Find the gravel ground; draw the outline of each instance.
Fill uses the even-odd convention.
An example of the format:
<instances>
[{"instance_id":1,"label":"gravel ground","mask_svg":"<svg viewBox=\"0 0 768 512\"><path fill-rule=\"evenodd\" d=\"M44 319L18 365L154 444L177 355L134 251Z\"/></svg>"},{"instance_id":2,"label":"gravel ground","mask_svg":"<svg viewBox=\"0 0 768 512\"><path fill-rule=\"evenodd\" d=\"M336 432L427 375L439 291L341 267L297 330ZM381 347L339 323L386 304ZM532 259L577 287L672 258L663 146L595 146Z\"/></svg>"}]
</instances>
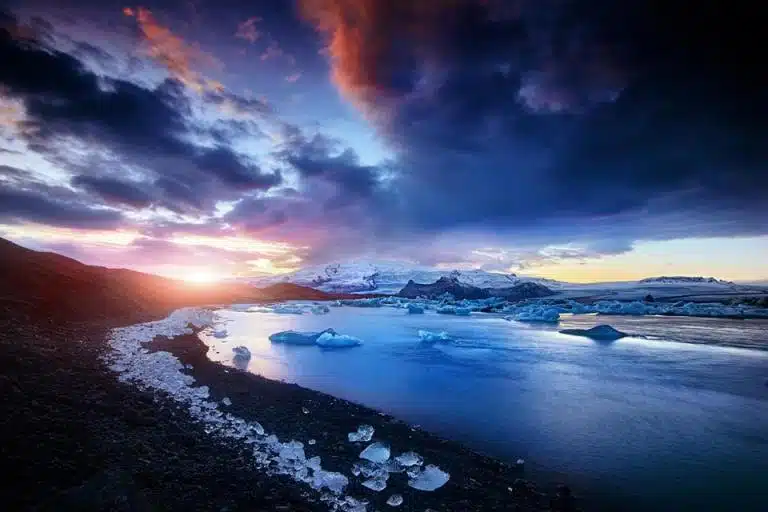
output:
<instances>
[{"instance_id":1,"label":"gravel ground","mask_svg":"<svg viewBox=\"0 0 768 512\"><path fill-rule=\"evenodd\" d=\"M0 501L6 510L127 510L304 511L327 510L312 490L285 477L268 476L254 468L242 447L210 437L169 399L153 396L117 381L115 374L105 368L99 357L107 350L106 339L109 328L151 318L135 318L75 324L53 323L43 316L23 315L9 305L0 310L0 460L5 475L0 484ZM383 503L395 491L406 499L400 510L413 511L576 510L568 489L560 488L546 495L522 479L520 471L361 406L296 386L269 380L207 361L205 345L193 335L155 340L153 348L167 350L194 367L190 371L199 382L210 387L213 398L231 398L230 411L247 419L257 419L268 431L283 439L316 440L316 445L306 447L308 455L321 455L324 468L347 473L364 445L349 443L345 436L363 423L376 427L375 439L390 442L394 452L413 450L452 474L446 486L429 494L406 487L404 475L392 475L389 488L378 494L361 486L359 479L352 478L348 493L372 501L371 510L396 510ZM157 311L154 318L162 318L167 311Z\"/></svg>"}]
</instances>

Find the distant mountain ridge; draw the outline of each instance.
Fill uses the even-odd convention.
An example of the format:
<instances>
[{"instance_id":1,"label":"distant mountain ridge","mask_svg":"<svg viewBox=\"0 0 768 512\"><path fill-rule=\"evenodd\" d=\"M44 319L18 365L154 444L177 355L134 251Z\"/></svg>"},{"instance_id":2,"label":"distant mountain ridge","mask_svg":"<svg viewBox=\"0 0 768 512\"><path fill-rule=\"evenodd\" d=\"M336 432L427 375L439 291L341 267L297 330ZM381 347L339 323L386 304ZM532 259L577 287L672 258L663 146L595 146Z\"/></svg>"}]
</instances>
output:
<instances>
[{"instance_id":1,"label":"distant mountain ridge","mask_svg":"<svg viewBox=\"0 0 768 512\"><path fill-rule=\"evenodd\" d=\"M549 282L549 280L530 278L523 278L513 273L496 273L477 269L471 270L448 270L431 268L398 262L376 262L354 261L356 262L336 263L308 267L289 274L264 278L253 279L250 283L260 286L285 282L316 288L327 292L342 293L373 293L396 294L410 281L424 284L433 283L444 277L454 278L463 284L480 288L509 288L524 281Z\"/></svg>"},{"instance_id":2,"label":"distant mountain ridge","mask_svg":"<svg viewBox=\"0 0 768 512\"><path fill-rule=\"evenodd\" d=\"M643 279L637 282L639 283L646 284L710 284L731 285L735 285L735 282L718 279L713 277L689 276L659 276L657 277L652 277Z\"/></svg>"}]
</instances>

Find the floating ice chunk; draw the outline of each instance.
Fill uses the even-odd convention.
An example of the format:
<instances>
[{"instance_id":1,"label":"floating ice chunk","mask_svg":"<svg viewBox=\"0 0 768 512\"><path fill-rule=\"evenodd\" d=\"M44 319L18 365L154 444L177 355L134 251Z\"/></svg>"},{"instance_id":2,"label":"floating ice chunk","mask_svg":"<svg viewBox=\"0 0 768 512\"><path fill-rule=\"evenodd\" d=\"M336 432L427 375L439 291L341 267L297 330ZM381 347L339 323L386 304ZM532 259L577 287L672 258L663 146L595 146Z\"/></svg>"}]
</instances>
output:
<instances>
[{"instance_id":1,"label":"floating ice chunk","mask_svg":"<svg viewBox=\"0 0 768 512\"><path fill-rule=\"evenodd\" d=\"M229 307L230 310L238 312L246 312L250 310L253 306L252 304L231 304Z\"/></svg>"},{"instance_id":2,"label":"floating ice chunk","mask_svg":"<svg viewBox=\"0 0 768 512\"><path fill-rule=\"evenodd\" d=\"M405 467L420 466L422 465L424 461L422 455L421 457L418 453L412 452L407 452L395 457L395 460L401 465Z\"/></svg>"},{"instance_id":3,"label":"floating ice chunk","mask_svg":"<svg viewBox=\"0 0 768 512\"><path fill-rule=\"evenodd\" d=\"M377 463L382 463L386 461L390 458L390 447L380 442L375 442L366 447L360 454L360 458L368 460Z\"/></svg>"},{"instance_id":4,"label":"floating ice chunk","mask_svg":"<svg viewBox=\"0 0 768 512\"><path fill-rule=\"evenodd\" d=\"M368 442L371 440L374 433L374 427L367 425L360 425L356 432L348 433L348 440L351 442Z\"/></svg>"},{"instance_id":5,"label":"floating ice chunk","mask_svg":"<svg viewBox=\"0 0 768 512\"><path fill-rule=\"evenodd\" d=\"M528 306L518 309L517 313L513 315L512 319L523 322L536 322L557 323L560 319L558 308L537 306L533 306Z\"/></svg>"},{"instance_id":6,"label":"floating ice chunk","mask_svg":"<svg viewBox=\"0 0 768 512\"><path fill-rule=\"evenodd\" d=\"M326 314L330 312L330 308L326 305L320 304L322 305L317 305L311 308L311 312L316 315L321 315Z\"/></svg>"},{"instance_id":7,"label":"floating ice chunk","mask_svg":"<svg viewBox=\"0 0 768 512\"><path fill-rule=\"evenodd\" d=\"M449 480L450 476L448 473L443 471L436 466L432 465L428 465L414 477L407 482L409 486L418 490L427 491L433 491L443 486Z\"/></svg>"},{"instance_id":8,"label":"floating ice chunk","mask_svg":"<svg viewBox=\"0 0 768 512\"><path fill-rule=\"evenodd\" d=\"M226 397L224 397L221 401L223 405L228 406L232 405L232 402L230 398Z\"/></svg>"},{"instance_id":9,"label":"floating ice chunk","mask_svg":"<svg viewBox=\"0 0 768 512\"><path fill-rule=\"evenodd\" d=\"M523 466L525 463L524 459L520 458L518 460L517 458L516 465L519 466Z\"/></svg>"},{"instance_id":10,"label":"floating ice chunk","mask_svg":"<svg viewBox=\"0 0 768 512\"><path fill-rule=\"evenodd\" d=\"M247 347L243 346L237 346L232 349L235 358L244 361L248 361L251 357L251 353Z\"/></svg>"},{"instance_id":11,"label":"floating ice chunk","mask_svg":"<svg viewBox=\"0 0 768 512\"><path fill-rule=\"evenodd\" d=\"M616 329L609 325L602 324L589 329L565 329L560 331L560 333L587 337L596 340L613 341L628 336L627 334Z\"/></svg>"},{"instance_id":12,"label":"floating ice chunk","mask_svg":"<svg viewBox=\"0 0 768 512\"><path fill-rule=\"evenodd\" d=\"M377 492L384 490L387 486L387 480L380 478L374 478L362 482L363 486Z\"/></svg>"},{"instance_id":13,"label":"floating ice chunk","mask_svg":"<svg viewBox=\"0 0 768 512\"><path fill-rule=\"evenodd\" d=\"M422 314L425 312L425 308L422 306L414 304L409 303L407 306L407 312L410 314Z\"/></svg>"},{"instance_id":14,"label":"floating ice chunk","mask_svg":"<svg viewBox=\"0 0 768 512\"><path fill-rule=\"evenodd\" d=\"M213 337L219 339L227 338L228 337L228 333L226 329L218 329L220 330L215 330L213 333Z\"/></svg>"},{"instance_id":15,"label":"floating ice chunk","mask_svg":"<svg viewBox=\"0 0 768 512\"><path fill-rule=\"evenodd\" d=\"M325 488L334 493L338 494L342 493L349 482L348 478L341 473L331 472L323 470L315 470L311 482L310 481L312 487L318 490Z\"/></svg>"},{"instance_id":16,"label":"floating ice chunk","mask_svg":"<svg viewBox=\"0 0 768 512\"><path fill-rule=\"evenodd\" d=\"M283 304L273 307L272 311L277 314L290 314L303 315L305 311L301 306L288 304Z\"/></svg>"},{"instance_id":17,"label":"floating ice chunk","mask_svg":"<svg viewBox=\"0 0 768 512\"><path fill-rule=\"evenodd\" d=\"M247 309L247 312L258 313L271 313L273 312L272 308L261 306L255 306Z\"/></svg>"},{"instance_id":18,"label":"floating ice chunk","mask_svg":"<svg viewBox=\"0 0 768 512\"><path fill-rule=\"evenodd\" d=\"M316 339L316 344L322 347L329 348L341 348L357 346L362 344L362 340L353 336L345 335L341 335L334 332L324 332Z\"/></svg>"},{"instance_id":19,"label":"floating ice chunk","mask_svg":"<svg viewBox=\"0 0 768 512\"><path fill-rule=\"evenodd\" d=\"M314 445L316 444L316 440L314 439L309 439L307 442L308 445Z\"/></svg>"},{"instance_id":20,"label":"floating ice chunk","mask_svg":"<svg viewBox=\"0 0 768 512\"><path fill-rule=\"evenodd\" d=\"M262 436L266 433L262 425L256 421L251 422L251 430L256 434Z\"/></svg>"},{"instance_id":21,"label":"floating ice chunk","mask_svg":"<svg viewBox=\"0 0 768 512\"><path fill-rule=\"evenodd\" d=\"M269 336L270 341L274 343L280 343L294 345L312 345L316 344L317 340L322 334L328 333L336 335L336 332L332 329L328 329L320 332L306 332L294 331L292 330L275 333Z\"/></svg>"},{"instance_id":22,"label":"floating ice chunk","mask_svg":"<svg viewBox=\"0 0 768 512\"><path fill-rule=\"evenodd\" d=\"M402 495L398 494L394 494L390 496L386 502L386 504L393 507L397 507L401 505L402 505L403 501L404 501Z\"/></svg>"},{"instance_id":23,"label":"floating ice chunk","mask_svg":"<svg viewBox=\"0 0 768 512\"><path fill-rule=\"evenodd\" d=\"M418 335L422 342L428 343L432 343L440 341L451 341L451 337L444 331L439 332L435 332L424 330L419 330Z\"/></svg>"}]
</instances>

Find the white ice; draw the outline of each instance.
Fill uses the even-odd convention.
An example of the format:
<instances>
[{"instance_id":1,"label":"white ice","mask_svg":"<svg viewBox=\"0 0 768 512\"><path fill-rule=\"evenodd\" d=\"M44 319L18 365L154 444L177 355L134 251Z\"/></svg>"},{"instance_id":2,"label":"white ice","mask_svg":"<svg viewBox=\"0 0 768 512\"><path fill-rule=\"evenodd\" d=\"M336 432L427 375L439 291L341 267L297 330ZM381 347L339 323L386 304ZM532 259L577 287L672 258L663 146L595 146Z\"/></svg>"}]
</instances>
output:
<instances>
[{"instance_id":1,"label":"white ice","mask_svg":"<svg viewBox=\"0 0 768 512\"><path fill-rule=\"evenodd\" d=\"M362 482L363 486L377 492L384 490L387 486L387 480L380 478L374 478Z\"/></svg>"},{"instance_id":2,"label":"white ice","mask_svg":"<svg viewBox=\"0 0 768 512\"><path fill-rule=\"evenodd\" d=\"M407 482L409 486L418 490L427 491L433 491L443 486L449 480L450 475L434 465L428 465L414 477Z\"/></svg>"},{"instance_id":3,"label":"white ice","mask_svg":"<svg viewBox=\"0 0 768 512\"><path fill-rule=\"evenodd\" d=\"M402 495L398 494L394 494L390 496L386 502L386 504L392 507L397 507L401 505L402 505L403 501L404 501Z\"/></svg>"},{"instance_id":4,"label":"white ice","mask_svg":"<svg viewBox=\"0 0 768 512\"><path fill-rule=\"evenodd\" d=\"M331 329L320 332L306 332L294 331L292 330L275 333L269 336L270 341L274 343L278 343L294 345L314 345L321 334L328 332L336 332Z\"/></svg>"},{"instance_id":5,"label":"white ice","mask_svg":"<svg viewBox=\"0 0 768 512\"><path fill-rule=\"evenodd\" d=\"M371 440L374 433L374 427L367 425L359 425L356 432L352 432L348 434L348 440L351 442L368 442Z\"/></svg>"},{"instance_id":6,"label":"white ice","mask_svg":"<svg viewBox=\"0 0 768 512\"><path fill-rule=\"evenodd\" d=\"M353 336L336 334L335 332L325 332L316 339L316 344L322 347L329 348L341 348L357 346L362 344L362 340Z\"/></svg>"},{"instance_id":7,"label":"white ice","mask_svg":"<svg viewBox=\"0 0 768 512\"><path fill-rule=\"evenodd\" d=\"M425 312L425 308L422 306L415 304L409 303L407 306L407 312L410 314L422 314Z\"/></svg>"},{"instance_id":8,"label":"white ice","mask_svg":"<svg viewBox=\"0 0 768 512\"><path fill-rule=\"evenodd\" d=\"M326 305L316 305L311 308L311 312L316 315L320 315L329 313L330 312L330 308Z\"/></svg>"},{"instance_id":9,"label":"white ice","mask_svg":"<svg viewBox=\"0 0 768 512\"><path fill-rule=\"evenodd\" d=\"M442 341L451 341L452 338L444 331L438 332L434 332L426 330L419 330L418 335L421 341L427 343L432 343Z\"/></svg>"},{"instance_id":10,"label":"white ice","mask_svg":"<svg viewBox=\"0 0 768 512\"><path fill-rule=\"evenodd\" d=\"M390 458L390 447L380 442L375 442L364 449L360 454L360 458L376 463L382 463L386 461Z\"/></svg>"},{"instance_id":11,"label":"white ice","mask_svg":"<svg viewBox=\"0 0 768 512\"><path fill-rule=\"evenodd\" d=\"M522 322L534 322L557 323L560 319L560 313L557 308L537 305L528 305L516 309L516 312L511 317L511 319Z\"/></svg>"},{"instance_id":12,"label":"white ice","mask_svg":"<svg viewBox=\"0 0 768 512\"><path fill-rule=\"evenodd\" d=\"M420 466L423 464L423 457L417 453L413 452L407 452L395 457L395 460L401 465L405 467Z\"/></svg>"},{"instance_id":13,"label":"white ice","mask_svg":"<svg viewBox=\"0 0 768 512\"><path fill-rule=\"evenodd\" d=\"M130 383L142 390L157 392L169 397L187 409L193 419L201 423L208 434L221 438L227 438L241 442L251 448L254 464L268 474L285 475L309 485L321 493L320 499L332 509L341 512L366 512L366 503L342 494L350 481L345 475L323 470L318 456L307 459L302 443L295 441L282 442L274 435L268 435L257 421L248 421L218 409L220 404L212 400L207 386L196 386L194 377L183 372L184 367L176 357L166 351L151 352L143 345L159 336L171 337L194 333L191 327L200 328L209 327L215 323L215 313L205 309L186 308L176 311L162 320L112 330L109 338L110 350L104 358L110 369L116 372L120 381Z\"/></svg>"}]
</instances>

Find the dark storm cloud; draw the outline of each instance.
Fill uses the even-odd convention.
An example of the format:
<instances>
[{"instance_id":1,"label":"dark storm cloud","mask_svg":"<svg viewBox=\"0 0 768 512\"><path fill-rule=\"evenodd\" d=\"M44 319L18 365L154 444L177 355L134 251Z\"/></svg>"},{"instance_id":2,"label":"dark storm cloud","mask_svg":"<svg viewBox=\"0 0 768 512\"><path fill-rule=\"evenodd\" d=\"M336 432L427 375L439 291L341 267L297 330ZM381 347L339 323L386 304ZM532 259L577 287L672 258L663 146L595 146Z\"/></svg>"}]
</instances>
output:
<instances>
[{"instance_id":1,"label":"dark storm cloud","mask_svg":"<svg viewBox=\"0 0 768 512\"><path fill-rule=\"evenodd\" d=\"M100 209L91 207L86 204L58 199L33 190L23 190L8 186L0 182L0 222L7 223L26 222L36 222L56 226L73 228L94 229L105 229L117 227L122 221L121 213L112 210Z\"/></svg>"},{"instance_id":2,"label":"dark storm cloud","mask_svg":"<svg viewBox=\"0 0 768 512\"><path fill-rule=\"evenodd\" d=\"M328 38L334 79L339 88L372 118L399 151L400 172L395 182L405 221L416 228L438 230L484 226L524 233L535 223L553 239L589 232L593 223L604 232L643 239L673 236L767 233L768 225L755 219L768 219L768 78L756 55L763 55L759 26L750 12L719 2L488 1L462 0L420 3L383 0L304 0L304 12Z\"/></svg>"},{"instance_id":3,"label":"dark storm cloud","mask_svg":"<svg viewBox=\"0 0 768 512\"><path fill-rule=\"evenodd\" d=\"M77 175L71 181L72 185L83 189L100 197L106 202L121 205L125 205L136 208L143 208L152 204L153 199L152 194L135 184L113 178L82 175Z\"/></svg>"},{"instance_id":4,"label":"dark storm cloud","mask_svg":"<svg viewBox=\"0 0 768 512\"><path fill-rule=\"evenodd\" d=\"M377 166L362 165L356 152L351 148L342 146L341 142L321 133L308 136L295 126L287 126L284 130L284 142L276 153L277 158L297 171L300 177L309 182L322 181L336 188L335 200L345 204L372 197L381 183L382 169Z\"/></svg>"},{"instance_id":5,"label":"dark storm cloud","mask_svg":"<svg viewBox=\"0 0 768 512\"><path fill-rule=\"evenodd\" d=\"M121 198L123 203L136 206L150 203L148 193L140 193L156 183L159 193L152 202L179 211L192 210L211 210L218 200L235 198L244 191L265 190L281 182L281 175L272 173L262 173L258 166L222 143L214 147L206 147L190 141L201 134L201 128L192 125L190 103L182 83L169 79L153 89L122 80L108 79L89 70L75 57L46 46L37 40L15 38L19 26L7 15L0 31L0 85L6 96L23 102L26 113L23 134L29 146L79 174L79 185L111 200ZM141 183L125 184L118 176L128 171L141 174ZM243 99L238 108L256 108L256 104ZM220 93L223 101L234 102L233 96ZM80 150L73 140L87 146L87 150ZM110 165L92 165L108 161Z\"/></svg>"}]
</instances>

